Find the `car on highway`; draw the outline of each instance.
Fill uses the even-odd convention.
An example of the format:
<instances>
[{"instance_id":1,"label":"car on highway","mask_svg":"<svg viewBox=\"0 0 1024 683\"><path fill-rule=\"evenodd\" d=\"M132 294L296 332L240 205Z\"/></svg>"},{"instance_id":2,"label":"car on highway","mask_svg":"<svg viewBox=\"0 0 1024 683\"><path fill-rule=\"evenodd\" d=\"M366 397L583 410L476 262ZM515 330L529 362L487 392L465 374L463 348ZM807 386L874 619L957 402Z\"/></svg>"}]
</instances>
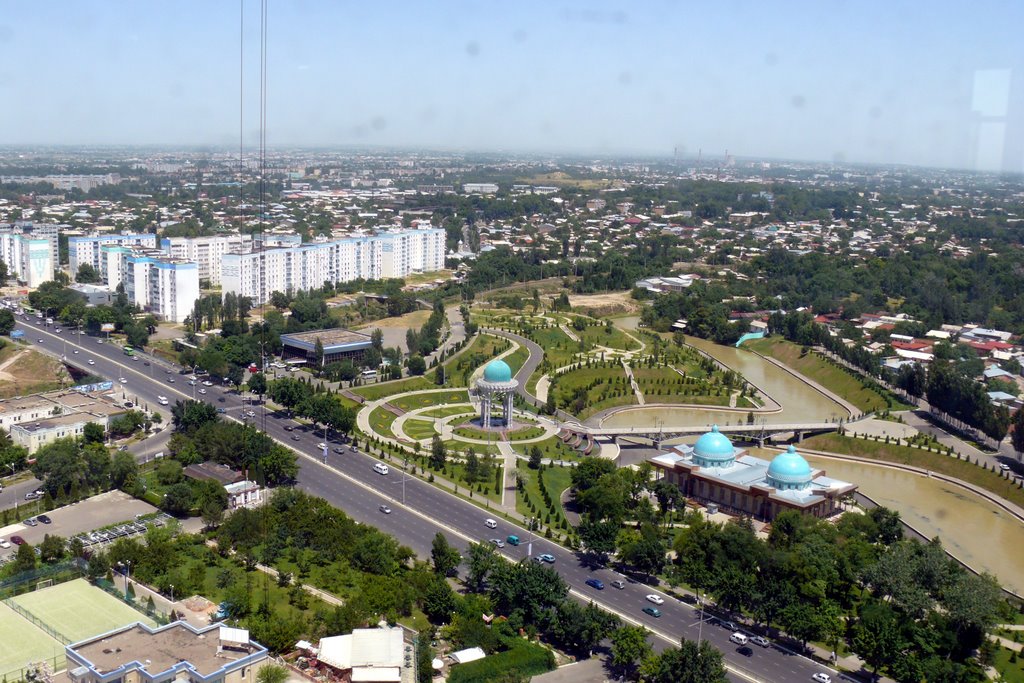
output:
<instances>
[{"instance_id":1,"label":"car on highway","mask_svg":"<svg viewBox=\"0 0 1024 683\"><path fill-rule=\"evenodd\" d=\"M10 537L10 541L15 545L22 545L26 542L21 536L15 535Z\"/></svg>"},{"instance_id":2,"label":"car on highway","mask_svg":"<svg viewBox=\"0 0 1024 683\"><path fill-rule=\"evenodd\" d=\"M320 442L316 444L316 448L322 451L326 449L326 445L324 442Z\"/></svg>"},{"instance_id":3,"label":"car on highway","mask_svg":"<svg viewBox=\"0 0 1024 683\"><path fill-rule=\"evenodd\" d=\"M56 328L55 331L58 335L59 334L63 331L60 328Z\"/></svg>"},{"instance_id":4,"label":"car on highway","mask_svg":"<svg viewBox=\"0 0 1024 683\"><path fill-rule=\"evenodd\" d=\"M120 377L119 380L120 383L126 383L126 378L122 377Z\"/></svg>"},{"instance_id":5,"label":"car on highway","mask_svg":"<svg viewBox=\"0 0 1024 683\"><path fill-rule=\"evenodd\" d=\"M205 388L200 388L198 391L199 394L204 395L208 392L207 391Z\"/></svg>"},{"instance_id":6,"label":"car on highway","mask_svg":"<svg viewBox=\"0 0 1024 683\"><path fill-rule=\"evenodd\" d=\"M651 616L656 618L660 618L662 614L660 610L654 607L648 607L643 607L642 611L647 614Z\"/></svg>"},{"instance_id":7,"label":"car on highway","mask_svg":"<svg viewBox=\"0 0 1024 683\"><path fill-rule=\"evenodd\" d=\"M752 636L749 641L761 647L766 648L770 646L770 641L766 638L762 636Z\"/></svg>"},{"instance_id":8,"label":"car on highway","mask_svg":"<svg viewBox=\"0 0 1024 683\"><path fill-rule=\"evenodd\" d=\"M167 379L168 383L175 383L175 379L172 377L168 377Z\"/></svg>"},{"instance_id":9,"label":"car on highway","mask_svg":"<svg viewBox=\"0 0 1024 683\"><path fill-rule=\"evenodd\" d=\"M1008 471L1011 469L1008 465L1004 463L1000 463L999 466L1000 470L1004 471Z\"/></svg>"},{"instance_id":10,"label":"car on highway","mask_svg":"<svg viewBox=\"0 0 1024 683\"><path fill-rule=\"evenodd\" d=\"M34 500L42 498L43 494L42 490L34 490L36 491L29 492L25 494L25 500Z\"/></svg>"},{"instance_id":11,"label":"car on highway","mask_svg":"<svg viewBox=\"0 0 1024 683\"><path fill-rule=\"evenodd\" d=\"M603 590L605 586L601 580L594 578L589 578L585 580L585 584L594 588L598 590Z\"/></svg>"},{"instance_id":12,"label":"car on highway","mask_svg":"<svg viewBox=\"0 0 1024 683\"><path fill-rule=\"evenodd\" d=\"M74 350L73 351L74 354L78 354L80 352L76 349Z\"/></svg>"},{"instance_id":13,"label":"car on highway","mask_svg":"<svg viewBox=\"0 0 1024 683\"><path fill-rule=\"evenodd\" d=\"M294 431L294 426L290 425L286 425L282 428L284 428L284 430L290 432Z\"/></svg>"},{"instance_id":14,"label":"car on highway","mask_svg":"<svg viewBox=\"0 0 1024 683\"><path fill-rule=\"evenodd\" d=\"M256 413L251 410L247 410L249 411L245 411L245 415L251 418L255 418L256 417ZM201 390L204 394L206 392L202 390Z\"/></svg>"},{"instance_id":15,"label":"car on highway","mask_svg":"<svg viewBox=\"0 0 1024 683\"><path fill-rule=\"evenodd\" d=\"M535 559L540 562L553 564L555 561L555 556L548 554L540 554Z\"/></svg>"},{"instance_id":16,"label":"car on highway","mask_svg":"<svg viewBox=\"0 0 1024 683\"><path fill-rule=\"evenodd\" d=\"M222 414L226 414L226 409L222 407L218 407L217 409L217 413Z\"/></svg>"},{"instance_id":17,"label":"car on highway","mask_svg":"<svg viewBox=\"0 0 1024 683\"><path fill-rule=\"evenodd\" d=\"M819 672L812 675L812 680L818 683L831 683L831 676L828 674Z\"/></svg>"},{"instance_id":18,"label":"car on highway","mask_svg":"<svg viewBox=\"0 0 1024 683\"><path fill-rule=\"evenodd\" d=\"M333 452L337 454L342 454L346 453L344 448L339 446L340 447L337 447L333 448Z\"/></svg>"},{"instance_id":19,"label":"car on highway","mask_svg":"<svg viewBox=\"0 0 1024 683\"><path fill-rule=\"evenodd\" d=\"M664 604L665 600L661 596L654 594L649 594L645 596L646 600L654 604L659 605Z\"/></svg>"},{"instance_id":20,"label":"car on highway","mask_svg":"<svg viewBox=\"0 0 1024 683\"><path fill-rule=\"evenodd\" d=\"M383 504L379 506L379 509L382 513L387 514L391 514L392 511L390 507L386 505Z\"/></svg>"},{"instance_id":21,"label":"car on highway","mask_svg":"<svg viewBox=\"0 0 1024 683\"><path fill-rule=\"evenodd\" d=\"M625 588L625 582L622 580L615 580L611 582L611 585L617 589L621 590Z\"/></svg>"},{"instance_id":22,"label":"car on highway","mask_svg":"<svg viewBox=\"0 0 1024 683\"><path fill-rule=\"evenodd\" d=\"M493 545L498 548L505 548L505 542L498 538L493 538L488 541Z\"/></svg>"},{"instance_id":23,"label":"car on highway","mask_svg":"<svg viewBox=\"0 0 1024 683\"><path fill-rule=\"evenodd\" d=\"M95 361L93 359L89 359L88 362L89 365L95 365Z\"/></svg>"},{"instance_id":24,"label":"car on highway","mask_svg":"<svg viewBox=\"0 0 1024 683\"><path fill-rule=\"evenodd\" d=\"M39 343L44 343L44 340L41 338L40 338L36 341Z\"/></svg>"},{"instance_id":25,"label":"car on highway","mask_svg":"<svg viewBox=\"0 0 1024 683\"><path fill-rule=\"evenodd\" d=\"M52 522L51 518L44 514L40 514L35 518L40 522L44 524L51 524Z\"/></svg>"},{"instance_id":26,"label":"car on highway","mask_svg":"<svg viewBox=\"0 0 1024 683\"><path fill-rule=\"evenodd\" d=\"M736 648L736 652L741 655L747 657L752 657L754 651L748 646L744 645Z\"/></svg>"},{"instance_id":27,"label":"car on highway","mask_svg":"<svg viewBox=\"0 0 1024 683\"><path fill-rule=\"evenodd\" d=\"M138 356L133 356L132 358L133 362L137 362L140 360ZM148 363L145 364L148 365Z\"/></svg>"},{"instance_id":28,"label":"car on highway","mask_svg":"<svg viewBox=\"0 0 1024 683\"><path fill-rule=\"evenodd\" d=\"M188 385L193 386L194 386L198 383L193 379L188 382Z\"/></svg>"},{"instance_id":29,"label":"car on highway","mask_svg":"<svg viewBox=\"0 0 1024 683\"><path fill-rule=\"evenodd\" d=\"M386 475L390 472L388 466L382 463L377 463L373 465L373 470L378 473L382 475Z\"/></svg>"},{"instance_id":30,"label":"car on highway","mask_svg":"<svg viewBox=\"0 0 1024 683\"><path fill-rule=\"evenodd\" d=\"M291 440L296 441L296 442L301 440L301 436L298 434L293 434L291 438Z\"/></svg>"},{"instance_id":31,"label":"car on highway","mask_svg":"<svg viewBox=\"0 0 1024 683\"><path fill-rule=\"evenodd\" d=\"M38 525L38 523L36 519L31 517L24 520L24 524L28 525L26 526L34 527Z\"/></svg>"},{"instance_id":32,"label":"car on highway","mask_svg":"<svg viewBox=\"0 0 1024 683\"><path fill-rule=\"evenodd\" d=\"M212 387L213 385L212 381L206 380L202 382L203 385L207 387Z\"/></svg>"},{"instance_id":33,"label":"car on highway","mask_svg":"<svg viewBox=\"0 0 1024 683\"><path fill-rule=\"evenodd\" d=\"M0 538L0 549L8 549L12 547L12 544L8 541L6 539Z\"/></svg>"},{"instance_id":34,"label":"car on highway","mask_svg":"<svg viewBox=\"0 0 1024 683\"><path fill-rule=\"evenodd\" d=\"M734 632L739 631L740 627L734 622L730 621L722 621L718 623L727 630Z\"/></svg>"},{"instance_id":35,"label":"car on highway","mask_svg":"<svg viewBox=\"0 0 1024 683\"><path fill-rule=\"evenodd\" d=\"M168 405L169 403L168 399L164 396L158 396L158 403L161 405Z\"/></svg>"}]
</instances>

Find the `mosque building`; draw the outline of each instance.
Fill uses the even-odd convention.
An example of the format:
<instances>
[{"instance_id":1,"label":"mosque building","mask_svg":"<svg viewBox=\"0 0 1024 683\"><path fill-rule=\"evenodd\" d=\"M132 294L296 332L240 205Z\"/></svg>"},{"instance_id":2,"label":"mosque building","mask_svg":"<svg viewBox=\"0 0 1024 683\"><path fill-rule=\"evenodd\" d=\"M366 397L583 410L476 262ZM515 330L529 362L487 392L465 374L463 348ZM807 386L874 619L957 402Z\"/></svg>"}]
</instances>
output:
<instances>
[{"instance_id":1,"label":"mosque building","mask_svg":"<svg viewBox=\"0 0 1024 683\"><path fill-rule=\"evenodd\" d=\"M678 487L688 499L707 505L715 505L722 511L730 514L743 515L770 522L782 511L791 508L823 519L842 511L840 499L856 491L857 485L826 477L824 470L813 470L807 461L792 446L769 461L747 454L744 449L736 448L715 425L711 431L700 436L693 446L681 445L649 459L656 472Z\"/></svg>"}]
</instances>

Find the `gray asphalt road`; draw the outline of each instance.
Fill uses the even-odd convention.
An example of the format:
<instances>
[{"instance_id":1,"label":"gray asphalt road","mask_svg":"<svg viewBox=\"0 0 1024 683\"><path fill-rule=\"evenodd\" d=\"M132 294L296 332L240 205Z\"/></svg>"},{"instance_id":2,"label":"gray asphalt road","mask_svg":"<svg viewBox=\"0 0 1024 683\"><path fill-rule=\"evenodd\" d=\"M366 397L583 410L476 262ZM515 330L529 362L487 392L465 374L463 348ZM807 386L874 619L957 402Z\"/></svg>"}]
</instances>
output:
<instances>
[{"instance_id":1,"label":"gray asphalt road","mask_svg":"<svg viewBox=\"0 0 1024 683\"><path fill-rule=\"evenodd\" d=\"M376 526L412 548L421 558L429 557L431 539L438 530L463 549L469 541L514 535L530 540L530 532L468 502L455 497L421 480L408 478L403 486L398 463L392 462L391 474L382 477L372 469L377 460L347 448L343 454L329 452L325 465L316 444L324 438L322 432L313 433L306 426L289 433L283 427L297 423L257 405L255 422L274 438L301 454L298 486L333 503L358 521ZM701 620L694 608L642 584L630 581L622 591L610 587L598 592L584 584L588 577L600 578L607 584L621 576L609 568L589 568L582 559L568 550L542 538L516 547L507 546L500 552L515 562L547 552L557 558L553 566L563 577L579 599L590 600L628 620L648 627L661 645L678 643L680 636L695 640L699 634L724 652L729 665L749 673L733 680L759 680L781 683L810 680L811 674L825 669L810 660L773 648L757 648L751 658L737 655L726 630ZM123 355L120 348L83 340L79 354L72 354L76 362L85 349L96 362L91 371L111 377L126 376L128 389L146 401L154 401L157 395L165 395L172 401L192 397L191 388L175 375L176 383L167 383L167 377ZM199 398L225 408L231 418L244 419L241 396L218 388ZM642 613L646 594L657 594L665 600L660 619ZM497 529L488 529L483 522L489 516L499 521ZM394 510L386 515L377 509L385 503ZM43 332L44 345L54 341ZM32 332L32 343L40 336Z\"/></svg>"}]
</instances>

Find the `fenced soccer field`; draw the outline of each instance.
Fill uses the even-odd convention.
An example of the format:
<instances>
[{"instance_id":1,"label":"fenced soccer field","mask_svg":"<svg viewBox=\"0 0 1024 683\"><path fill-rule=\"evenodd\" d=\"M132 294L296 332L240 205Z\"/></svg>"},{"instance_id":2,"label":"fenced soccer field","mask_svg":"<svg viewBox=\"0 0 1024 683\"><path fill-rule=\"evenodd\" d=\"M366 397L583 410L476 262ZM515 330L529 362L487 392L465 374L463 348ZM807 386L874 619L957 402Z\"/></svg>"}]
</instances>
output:
<instances>
[{"instance_id":1,"label":"fenced soccer field","mask_svg":"<svg viewBox=\"0 0 1024 683\"><path fill-rule=\"evenodd\" d=\"M102 590L89 584L85 579L78 579L14 597L10 600L71 642L75 642L110 631L138 620L150 626L156 625L152 619Z\"/></svg>"},{"instance_id":2,"label":"fenced soccer field","mask_svg":"<svg viewBox=\"0 0 1024 683\"><path fill-rule=\"evenodd\" d=\"M58 669L63 668L64 659L64 645L21 616L5 604L0 601L0 680L15 681L23 678L23 669L29 664L45 660L53 667Z\"/></svg>"}]
</instances>

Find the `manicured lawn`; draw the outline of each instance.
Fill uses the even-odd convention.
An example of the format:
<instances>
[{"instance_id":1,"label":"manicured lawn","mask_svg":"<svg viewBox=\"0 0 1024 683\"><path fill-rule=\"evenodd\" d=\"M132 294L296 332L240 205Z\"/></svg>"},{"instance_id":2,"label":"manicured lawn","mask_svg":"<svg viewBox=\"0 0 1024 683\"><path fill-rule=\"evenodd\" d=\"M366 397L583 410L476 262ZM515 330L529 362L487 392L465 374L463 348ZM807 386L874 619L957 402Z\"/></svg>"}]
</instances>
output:
<instances>
[{"instance_id":1,"label":"manicured lawn","mask_svg":"<svg viewBox=\"0 0 1024 683\"><path fill-rule=\"evenodd\" d=\"M509 366L514 377L515 375L529 357L529 352L527 348L521 346L512 353L504 358L504 360Z\"/></svg>"},{"instance_id":2,"label":"manicured lawn","mask_svg":"<svg viewBox=\"0 0 1024 683\"><path fill-rule=\"evenodd\" d=\"M729 405L729 393L725 387L702 379L681 375L670 367L635 367L632 372L646 401L650 403L690 403L704 405Z\"/></svg>"},{"instance_id":3,"label":"manicured lawn","mask_svg":"<svg viewBox=\"0 0 1024 683\"><path fill-rule=\"evenodd\" d=\"M1011 651L1001 647L996 650L993 665L1001 676L1000 680L1010 683L1024 683L1024 655L1018 654L1016 662L1010 662Z\"/></svg>"},{"instance_id":4,"label":"manicured lawn","mask_svg":"<svg viewBox=\"0 0 1024 683\"><path fill-rule=\"evenodd\" d=\"M467 390L453 390L449 391L402 396L388 402L405 411L432 406L445 406L452 404L468 402L469 398Z\"/></svg>"},{"instance_id":5,"label":"manicured lawn","mask_svg":"<svg viewBox=\"0 0 1024 683\"><path fill-rule=\"evenodd\" d=\"M393 437L392 425L397 416L382 405L371 412L369 418L371 428L378 434L389 437Z\"/></svg>"},{"instance_id":6,"label":"manicured lawn","mask_svg":"<svg viewBox=\"0 0 1024 683\"><path fill-rule=\"evenodd\" d=\"M589 346L597 345L620 350L630 351L639 349L639 345L621 330L613 326L609 329L604 323L592 325L581 331L574 330L570 323L570 328Z\"/></svg>"},{"instance_id":7,"label":"manicured lawn","mask_svg":"<svg viewBox=\"0 0 1024 683\"><path fill-rule=\"evenodd\" d=\"M615 406L636 404L636 398L623 369L619 363L609 361L603 364L597 363L589 367L585 366L559 375L555 382L555 394L557 406L583 419L603 409Z\"/></svg>"},{"instance_id":8,"label":"manicured lawn","mask_svg":"<svg viewBox=\"0 0 1024 683\"><path fill-rule=\"evenodd\" d=\"M899 463L923 468L950 476L983 488L1017 505L1024 505L1024 490L1020 489L1013 483L992 472L965 460L960 460L955 457L906 446L833 434L824 434L804 440L803 444L805 448L841 453L888 462Z\"/></svg>"},{"instance_id":9,"label":"manicured lawn","mask_svg":"<svg viewBox=\"0 0 1024 683\"><path fill-rule=\"evenodd\" d=\"M424 377L410 377L406 379L373 384L352 389L353 393L360 395L371 401L387 396L424 389L437 388L433 382Z\"/></svg>"},{"instance_id":10,"label":"manicured lawn","mask_svg":"<svg viewBox=\"0 0 1024 683\"><path fill-rule=\"evenodd\" d=\"M525 515L538 515L543 523L558 528L560 522L564 520L564 511L560 502L561 493L571 485L571 475L572 469L568 467L544 467L542 476L540 471L521 466L519 470L525 480L525 491L517 494L517 510ZM552 507L547 509L540 491L539 478L543 476L545 485L551 498ZM532 501L537 511L531 511L526 500Z\"/></svg>"},{"instance_id":11,"label":"manicured lawn","mask_svg":"<svg viewBox=\"0 0 1024 683\"><path fill-rule=\"evenodd\" d=\"M106 632L128 623L140 621L152 627L156 625L152 619L83 579L77 579L52 587L23 594L13 598L14 602L73 642Z\"/></svg>"},{"instance_id":12,"label":"manicured lawn","mask_svg":"<svg viewBox=\"0 0 1024 683\"><path fill-rule=\"evenodd\" d=\"M528 457L530 452L534 446L539 447L542 453L542 458L569 461L577 461L584 457L579 451L577 451L565 443L556 435L542 441L531 444L518 444L513 447L516 452Z\"/></svg>"},{"instance_id":13,"label":"manicured lawn","mask_svg":"<svg viewBox=\"0 0 1024 683\"><path fill-rule=\"evenodd\" d=\"M519 441L538 437L544 435L544 428L537 426L525 426L504 434L504 440L513 441ZM455 434L468 438L486 440L489 436L493 439L497 440L497 434L487 432L487 431L470 426L460 426L454 430Z\"/></svg>"},{"instance_id":14,"label":"manicured lawn","mask_svg":"<svg viewBox=\"0 0 1024 683\"><path fill-rule=\"evenodd\" d=\"M503 338L485 334L479 334L471 341L470 346L457 356L444 364L447 373L446 386L467 386L470 376L475 369L492 360L501 353L511 347L511 342Z\"/></svg>"},{"instance_id":15,"label":"manicured lawn","mask_svg":"<svg viewBox=\"0 0 1024 683\"><path fill-rule=\"evenodd\" d=\"M469 403L462 405L448 405L437 407L424 411L418 415L424 417L437 418L441 418L453 415L462 414L476 414L472 407Z\"/></svg>"},{"instance_id":16,"label":"manicured lawn","mask_svg":"<svg viewBox=\"0 0 1024 683\"><path fill-rule=\"evenodd\" d=\"M764 338L746 343L750 348L763 354L772 357L845 399L864 412L883 410L891 406L885 396L864 385L860 378L813 352L804 353L802 347L779 337Z\"/></svg>"},{"instance_id":17,"label":"manicured lawn","mask_svg":"<svg viewBox=\"0 0 1024 683\"><path fill-rule=\"evenodd\" d=\"M410 438L416 440L422 440L431 438L438 433L435 429L433 420L408 419L403 423L402 428L406 435Z\"/></svg>"}]
</instances>

